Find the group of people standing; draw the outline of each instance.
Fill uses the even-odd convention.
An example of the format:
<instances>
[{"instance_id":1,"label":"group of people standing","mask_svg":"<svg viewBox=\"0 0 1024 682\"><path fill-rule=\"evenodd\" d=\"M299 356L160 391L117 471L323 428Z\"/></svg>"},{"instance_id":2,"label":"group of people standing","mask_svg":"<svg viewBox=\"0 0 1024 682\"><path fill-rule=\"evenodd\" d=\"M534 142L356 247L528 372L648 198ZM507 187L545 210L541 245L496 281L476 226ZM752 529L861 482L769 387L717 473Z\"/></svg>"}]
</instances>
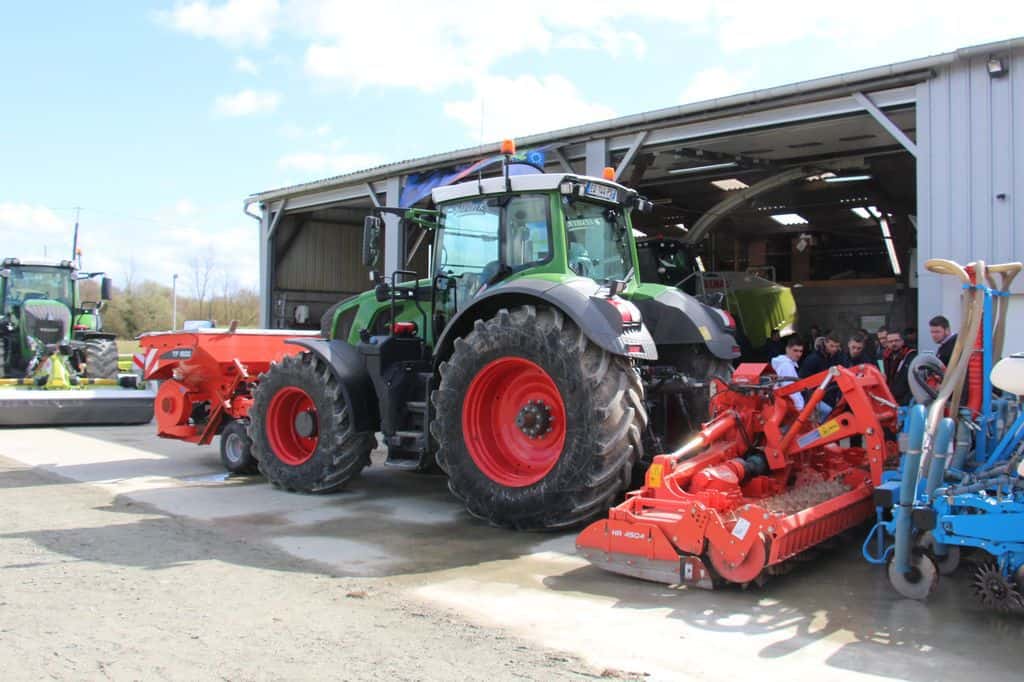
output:
<instances>
[{"instance_id":1,"label":"group of people standing","mask_svg":"<svg viewBox=\"0 0 1024 682\"><path fill-rule=\"evenodd\" d=\"M912 397L909 380L909 368L917 352L916 345L917 340L915 330L893 331L881 326L873 335L862 329L849 336L844 344L839 334L831 331L821 334L817 327L812 327L808 342L795 334L784 339L772 338L771 363L774 371L781 378L804 378L826 370L835 365L847 367L863 364L874 364L884 373L890 390L899 405L907 405ZM956 339L956 334L951 333L948 319L940 315L929 320L929 329L932 340L938 345L937 357L944 365L948 364ZM834 385L823 401L826 405L822 410L827 413L839 398L839 389ZM798 410L804 406L804 398L795 394L792 399Z\"/></svg>"}]
</instances>

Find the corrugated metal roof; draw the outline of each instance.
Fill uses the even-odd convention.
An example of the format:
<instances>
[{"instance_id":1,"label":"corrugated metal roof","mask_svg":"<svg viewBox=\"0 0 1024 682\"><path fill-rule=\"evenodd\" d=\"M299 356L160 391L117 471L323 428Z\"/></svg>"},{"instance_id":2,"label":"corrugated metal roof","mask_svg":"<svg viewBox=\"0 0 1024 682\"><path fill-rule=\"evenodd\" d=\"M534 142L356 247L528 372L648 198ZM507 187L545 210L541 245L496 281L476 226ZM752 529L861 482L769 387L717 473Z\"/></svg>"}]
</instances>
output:
<instances>
[{"instance_id":1,"label":"corrugated metal roof","mask_svg":"<svg viewBox=\"0 0 1024 682\"><path fill-rule=\"evenodd\" d=\"M996 51L1012 49L1024 45L1024 36L1003 41L962 48L952 52L876 67L693 103L665 108L522 137L517 140L521 148L559 141L572 140L578 142L590 137L602 137L634 127L672 120L722 113L734 108L770 104L782 105L786 99L809 94L844 89L863 88L871 83L916 75L921 80L927 78L930 70L959 59ZM314 181L252 194L244 203L264 202L331 188L380 180L391 176L479 158L497 152L500 144L496 142L386 164Z\"/></svg>"}]
</instances>

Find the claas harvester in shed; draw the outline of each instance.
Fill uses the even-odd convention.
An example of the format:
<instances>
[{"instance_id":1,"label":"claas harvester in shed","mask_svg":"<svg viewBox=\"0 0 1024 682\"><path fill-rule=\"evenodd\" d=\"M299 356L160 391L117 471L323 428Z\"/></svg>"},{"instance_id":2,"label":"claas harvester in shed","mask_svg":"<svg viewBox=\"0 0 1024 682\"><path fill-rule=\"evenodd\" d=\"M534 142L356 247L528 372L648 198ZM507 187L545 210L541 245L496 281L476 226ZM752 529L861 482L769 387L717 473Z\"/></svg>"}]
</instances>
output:
<instances>
[{"instance_id":1,"label":"claas harvester in shed","mask_svg":"<svg viewBox=\"0 0 1024 682\"><path fill-rule=\"evenodd\" d=\"M563 174L509 174L509 148L502 175L433 189L434 209L380 209L364 221L363 261L373 272L374 289L336 304L323 317L321 336L288 339L291 351L278 356L263 373L247 370L245 358L220 364L225 375L212 382L196 360L218 334L178 334L184 347L175 349L175 339L157 334L141 339L154 354L147 362L147 377L165 379L155 409L162 434L193 439L201 431L208 438L237 422L245 424L249 451L262 474L279 487L302 492L329 492L342 487L368 465L380 431L390 465L417 471L444 470L451 490L473 515L499 526L523 529L552 529L581 524L605 513L626 491L637 471L707 418L710 377L727 376L738 353L732 317L674 288L639 281L631 213L652 208L637 192L615 182L610 168L602 178ZM391 211L433 233L429 273L376 272L383 213ZM230 395L207 390L214 382ZM243 380L223 381L236 373Z\"/></svg>"}]
</instances>

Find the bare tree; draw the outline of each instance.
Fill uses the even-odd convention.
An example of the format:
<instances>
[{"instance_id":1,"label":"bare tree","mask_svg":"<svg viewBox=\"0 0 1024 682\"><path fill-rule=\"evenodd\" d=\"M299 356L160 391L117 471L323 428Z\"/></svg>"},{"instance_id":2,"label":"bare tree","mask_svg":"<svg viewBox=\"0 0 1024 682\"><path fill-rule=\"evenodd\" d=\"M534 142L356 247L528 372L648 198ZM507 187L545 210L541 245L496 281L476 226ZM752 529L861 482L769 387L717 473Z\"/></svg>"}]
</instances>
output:
<instances>
[{"instance_id":1,"label":"bare tree","mask_svg":"<svg viewBox=\"0 0 1024 682\"><path fill-rule=\"evenodd\" d=\"M211 252L206 252L194 255L190 261L192 291L194 298L198 305L198 318L203 319L203 305L210 290L211 280L217 261ZM209 311L212 317L212 307Z\"/></svg>"}]
</instances>

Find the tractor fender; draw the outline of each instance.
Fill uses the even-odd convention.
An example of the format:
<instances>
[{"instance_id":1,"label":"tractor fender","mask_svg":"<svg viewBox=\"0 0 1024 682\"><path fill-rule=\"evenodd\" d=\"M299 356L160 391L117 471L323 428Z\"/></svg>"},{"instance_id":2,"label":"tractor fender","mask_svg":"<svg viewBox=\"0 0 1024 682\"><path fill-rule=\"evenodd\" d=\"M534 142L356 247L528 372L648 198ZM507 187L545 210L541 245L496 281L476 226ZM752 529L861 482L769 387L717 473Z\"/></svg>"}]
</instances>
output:
<instances>
[{"instance_id":1,"label":"tractor fender","mask_svg":"<svg viewBox=\"0 0 1024 682\"><path fill-rule=\"evenodd\" d=\"M695 298L675 288L667 288L660 294L653 298L632 301L640 310L646 325L658 346L673 344L686 344L703 343L712 354L721 359L733 359L739 356L740 352L733 333L723 316L714 308L703 304Z\"/></svg>"},{"instance_id":2,"label":"tractor fender","mask_svg":"<svg viewBox=\"0 0 1024 682\"><path fill-rule=\"evenodd\" d=\"M355 431L359 432L379 430L380 421L377 396L362 357L355 347L342 340L315 339L288 339L286 343L299 346L317 355L326 361L340 385L349 408Z\"/></svg>"},{"instance_id":3,"label":"tractor fender","mask_svg":"<svg viewBox=\"0 0 1024 682\"><path fill-rule=\"evenodd\" d=\"M538 279L523 279L501 284L480 294L448 323L436 343L435 359L442 360L450 355L455 340L472 331L475 320L491 317L501 309L520 305L541 304L556 308L571 319L595 345L615 355L648 360L657 359L657 347L650 333L642 323L636 328L624 328L622 315L614 303L605 295L600 294L601 287L595 281L585 278L576 278L561 282Z\"/></svg>"}]
</instances>

